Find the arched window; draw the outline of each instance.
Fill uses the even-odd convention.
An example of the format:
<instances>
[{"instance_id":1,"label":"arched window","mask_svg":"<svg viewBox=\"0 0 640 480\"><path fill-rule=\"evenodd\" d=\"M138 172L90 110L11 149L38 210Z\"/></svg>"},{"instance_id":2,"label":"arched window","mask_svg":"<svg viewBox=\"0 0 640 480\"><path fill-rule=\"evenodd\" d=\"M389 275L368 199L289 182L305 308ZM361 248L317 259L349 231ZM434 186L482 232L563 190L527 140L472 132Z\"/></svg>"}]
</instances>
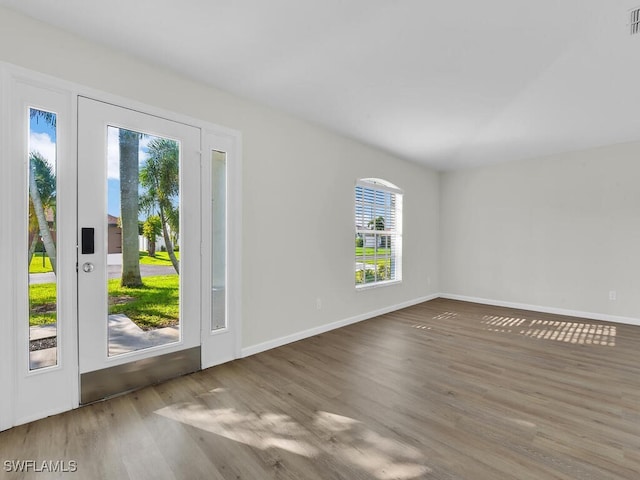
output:
<instances>
[{"instance_id":1,"label":"arched window","mask_svg":"<svg viewBox=\"0 0 640 480\"><path fill-rule=\"evenodd\" d=\"M402 204L403 192L396 186L385 180L374 178L364 178L357 180L355 188L355 283L357 288L399 282L402 277Z\"/></svg>"}]
</instances>

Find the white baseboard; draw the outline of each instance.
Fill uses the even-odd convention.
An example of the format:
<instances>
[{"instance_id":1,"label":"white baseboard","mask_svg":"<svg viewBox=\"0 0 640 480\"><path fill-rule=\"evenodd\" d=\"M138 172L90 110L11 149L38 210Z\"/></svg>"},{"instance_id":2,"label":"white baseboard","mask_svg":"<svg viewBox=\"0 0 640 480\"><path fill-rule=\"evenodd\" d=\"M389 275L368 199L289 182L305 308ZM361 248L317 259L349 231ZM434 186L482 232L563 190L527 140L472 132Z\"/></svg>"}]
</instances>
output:
<instances>
[{"instance_id":1,"label":"white baseboard","mask_svg":"<svg viewBox=\"0 0 640 480\"><path fill-rule=\"evenodd\" d=\"M640 319L636 318L611 315L551 307L496 300L474 297L452 294L442 293L438 296L442 298L503 307L534 311L544 313L548 313L588 319L640 326Z\"/></svg>"},{"instance_id":2,"label":"white baseboard","mask_svg":"<svg viewBox=\"0 0 640 480\"><path fill-rule=\"evenodd\" d=\"M442 298L503 307L569 316L588 319L640 326L640 319L636 318L610 315L559 308L490 299L444 293L422 297L391 306L309 329L241 349L241 357L245 357L265 351L349 325L418 304L438 298Z\"/></svg>"},{"instance_id":3,"label":"white baseboard","mask_svg":"<svg viewBox=\"0 0 640 480\"><path fill-rule=\"evenodd\" d=\"M434 299L440 297L439 293L419 298L359 315L302 331L241 349L241 357L245 357L278 347L323 333L339 328L395 311Z\"/></svg>"}]
</instances>

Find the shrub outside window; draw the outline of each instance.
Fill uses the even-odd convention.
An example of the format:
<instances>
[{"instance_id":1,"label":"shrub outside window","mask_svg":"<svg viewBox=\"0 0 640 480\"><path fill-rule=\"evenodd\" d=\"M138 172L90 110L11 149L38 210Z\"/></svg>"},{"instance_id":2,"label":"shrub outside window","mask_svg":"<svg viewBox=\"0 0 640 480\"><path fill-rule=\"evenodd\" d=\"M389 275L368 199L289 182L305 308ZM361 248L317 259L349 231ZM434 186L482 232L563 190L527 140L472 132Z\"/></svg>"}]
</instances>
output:
<instances>
[{"instance_id":1,"label":"shrub outside window","mask_svg":"<svg viewBox=\"0 0 640 480\"><path fill-rule=\"evenodd\" d=\"M357 181L355 188L355 283L357 288L399 282L402 277L401 273L402 245L402 191L394 185L382 179L365 178Z\"/></svg>"}]
</instances>

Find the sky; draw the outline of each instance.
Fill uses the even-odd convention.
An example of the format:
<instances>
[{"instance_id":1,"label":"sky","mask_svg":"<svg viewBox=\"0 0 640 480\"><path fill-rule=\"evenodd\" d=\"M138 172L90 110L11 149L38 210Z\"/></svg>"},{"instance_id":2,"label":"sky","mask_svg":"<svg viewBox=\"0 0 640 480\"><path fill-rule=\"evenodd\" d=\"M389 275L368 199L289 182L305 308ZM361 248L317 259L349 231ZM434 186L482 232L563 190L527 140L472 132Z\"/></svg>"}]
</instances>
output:
<instances>
[{"instance_id":1,"label":"sky","mask_svg":"<svg viewBox=\"0 0 640 480\"><path fill-rule=\"evenodd\" d=\"M30 127L29 150L32 152L39 152L43 157L53 168L54 172L56 171L56 129L41 118L36 120L34 119L30 121Z\"/></svg>"},{"instance_id":2,"label":"sky","mask_svg":"<svg viewBox=\"0 0 640 480\"><path fill-rule=\"evenodd\" d=\"M120 217L120 191L119 168L119 128L109 126L107 130L107 213L116 217ZM56 128L40 118L30 120L29 145L30 152L38 152L53 168L56 172L56 145L57 139ZM140 166L144 165L148 155L148 145L156 136L145 135L140 138L139 157Z\"/></svg>"},{"instance_id":3,"label":"sky","mask_svg":"<svg viewBox=\"0 0 640 480\"><path fill-rule=\"evenodd\" d=\"M119 168L119 128L109 126L107 130L107 176L108 188L107 197L108 201L107 212L116 217L120 217L120 191ZM148 145L155 137L145 135L140 138L139 151L139 163L142 167L148 157Z\"/></svg>"},{"instance_id":4,"label":"sky","mask_svg":"<svg viewBox=\"0 0 640 480\"><path fill-rule=\"evenodd\" d=\"M107 209L108 213L116 217L120 216L119 148L118 129L109 126L107 136ZM38 152L52 167L55 174L57 156L56 149L57 135L56 128L41 118L30 120L29 145L29 152ZM140 162L142 165L148 156L148 144L155 137L147 136L143 136L140 141L140 151L139 156Z\"/></svg>"}]
</instances>

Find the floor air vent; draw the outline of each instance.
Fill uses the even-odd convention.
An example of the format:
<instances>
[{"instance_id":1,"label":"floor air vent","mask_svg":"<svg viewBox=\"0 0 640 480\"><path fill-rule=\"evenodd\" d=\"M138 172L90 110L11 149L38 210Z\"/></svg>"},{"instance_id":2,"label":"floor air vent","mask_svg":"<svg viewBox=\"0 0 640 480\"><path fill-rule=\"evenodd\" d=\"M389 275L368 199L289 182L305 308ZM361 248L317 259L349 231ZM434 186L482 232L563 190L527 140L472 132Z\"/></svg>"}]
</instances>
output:
<instances>
[{"instance_id":1,"label":"floor air vent","mask_svg":"<svg viewBox=\"0 0 640 480\"><path fill-rule=\"evenodd\" d=\"M640 8L637 8L630 11L630 19L629 23L630 27L630 34L635 35L640 34Z\"/></svg>"}]
</instances>

